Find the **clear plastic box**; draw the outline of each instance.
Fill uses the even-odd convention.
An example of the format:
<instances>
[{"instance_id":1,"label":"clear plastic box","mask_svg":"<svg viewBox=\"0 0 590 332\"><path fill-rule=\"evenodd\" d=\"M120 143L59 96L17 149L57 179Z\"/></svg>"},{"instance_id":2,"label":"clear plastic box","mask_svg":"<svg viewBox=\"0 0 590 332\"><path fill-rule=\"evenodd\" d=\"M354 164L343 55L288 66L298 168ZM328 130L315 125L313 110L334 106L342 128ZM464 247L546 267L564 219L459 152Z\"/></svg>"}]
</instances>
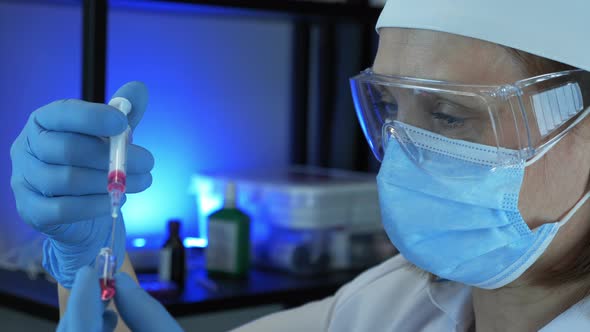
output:
<instances>
[{"instance_id":1,"label":"clear plastic box","mask_svg":"<svg viewBox=\"0 0 590 332\"><path fill-rule=\"evenodd\" d=\"M296 167L288 169L246 172L229 174L207 173L193 176L193 186L200 214L204 219L212 211L221 207L225 183L229 181L236 183L238 196L238 207L250 215L252 221L251 232L253 262L258 265L280 269L299 274L314 274L343 269L356 269L368 267L392 256L396 252L384 232L381 223L375 176L370 174L306 167Z\"/></svg>"}]
</instances>

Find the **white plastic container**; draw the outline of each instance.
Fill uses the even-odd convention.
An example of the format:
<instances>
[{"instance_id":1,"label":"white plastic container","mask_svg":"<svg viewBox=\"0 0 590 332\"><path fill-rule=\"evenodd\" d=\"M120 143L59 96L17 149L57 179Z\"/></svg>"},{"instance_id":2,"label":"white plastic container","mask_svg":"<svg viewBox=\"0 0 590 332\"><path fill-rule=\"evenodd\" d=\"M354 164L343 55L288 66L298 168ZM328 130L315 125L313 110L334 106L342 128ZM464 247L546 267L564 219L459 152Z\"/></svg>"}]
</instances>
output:
<instances>
[{"instance_id":1,"label":"white plastic container","mask_svg":"<svg viewBox=\"0 0 590 332\"><path fill-rule=\"evenodd\" d=\"M230 174L200 174L193 177L193 186L200 215L205 219L207 214L206 208L212 206L212 202L222 201L224 183L229 180L237 184L238 207L250 215L252 222L252 256L255 264L277 268L300 274L312 274L341 269L364 268L375 264L389 257L395 253L381 226L379 206L375 176L370 174L305 167L296 167L285 170L255 171Z\"/></svg>"}]
</instances>

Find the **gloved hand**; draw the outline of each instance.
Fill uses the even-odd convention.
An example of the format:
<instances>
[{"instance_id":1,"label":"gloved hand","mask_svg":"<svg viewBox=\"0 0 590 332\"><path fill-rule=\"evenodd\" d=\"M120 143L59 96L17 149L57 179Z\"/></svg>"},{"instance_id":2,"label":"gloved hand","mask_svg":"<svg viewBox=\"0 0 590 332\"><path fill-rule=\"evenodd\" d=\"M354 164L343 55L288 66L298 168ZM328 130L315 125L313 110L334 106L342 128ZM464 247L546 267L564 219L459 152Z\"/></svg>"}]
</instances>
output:
<instances>
[{"instance_id":1,"label":"gloved hand","mask_svg":"<svg viewBox=\"0 0 590 332\"><path fill-rule=\"evenodd\" d=\"M115 283L116 293L114 298L116 306L120 316L131 330L131 331L154 332L164 331L168 332L183 331L178 324L170 315L162 305L148 294L125 273L119 273L115 275Z\"/></svg>"},{"instance_id":2,"label":"gloved hand","mask_svg":"<svg viewBox=\"0 0 590 332\"><path fill-rule=\"evenodd\" d=\"M89 267L84 267L77 272L66 310L58 325L57 332L78 331L87 331L91 332L106 331L113 331L118 321L116 313L110 310L105 310L105 305L100 299L99 279L96 271ZM169 332L182 331L179 325L170 315L163 306L148 294L125 273L116 273L115 279L116 294L114 300L121 317L132 331L158 332L163 331Z\"/></svg>"},{"instance_id":3,"label":"gloved hand","mask_svg":"<svg viewBox=\"0 0 590 332\"><path fill-rule=\"evenodd\" d=\"M65 314L60 320L57 328L57 332L82 331L96 332L103 331L113 331L116 327L118 319L116 313L111 310L106 310L106 305L100 300L100 290L98 276L96 271L89 267L83 267L77 272L69 298Z\"/></svg>"},{"instance_id":4,"label":"gloved hand","mask_svg":"<svg viewBox=\"0 0 590 332\"><path fill-rule=\"evenodd\" d=\"M15 197L18 211L23 220L39 231L48 236L44 244L43 266L63 287L70 288L76 272L82 267L93 263L101 247L109 245L111 228L110 203L107 193L107 175L109 163L109 143L103 137L116 135L124 131L128 124L134 129L142 117L147 105L147 89L141 82L131 82L120 88L113 97L124 97L132 103L132 110L128 116L111 106L69 99L54 102L40 108L32 113L27 123L11 147L12 171L11 184ZM151 185L151 172L154 162L152 155L145 149L131 144L128 149L127 170L127 193L141 192ZM125 232L123 220L119 219L116 229L114 251L120 268L125 256Z\"/></svg>"}]
</instances>

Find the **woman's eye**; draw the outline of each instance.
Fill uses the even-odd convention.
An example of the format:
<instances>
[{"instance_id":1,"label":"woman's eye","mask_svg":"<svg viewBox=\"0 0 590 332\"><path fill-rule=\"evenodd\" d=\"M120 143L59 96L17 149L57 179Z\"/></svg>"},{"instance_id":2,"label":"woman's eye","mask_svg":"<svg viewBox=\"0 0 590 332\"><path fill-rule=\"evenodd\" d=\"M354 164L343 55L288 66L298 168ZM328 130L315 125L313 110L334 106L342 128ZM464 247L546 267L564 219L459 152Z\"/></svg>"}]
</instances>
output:
<instances>
[{"instance_id":1,"label":"woman's eye","mask_svg":"<svg viewBox=\"0 0 590 332\"><path fill-rule=\"evenodd\" d=\"M438 122L443 125L450 128L458 128L464 125L465 119L453 116L440 112L434 112L432 113L431 113L433 118Z\"/></svg>"},{"instance_id":2,"label":"woman's eye","mask_svg":"<svg viewBox=\"0 0 590 332\"><path fill-rule=\"evenodd\" d=\"M385 110L389 113L387 114L396 115L398 111L398 106L397 104L389 103L384 103Z\"/></svg>"},{"instance_id":3,"label":"woman's eye","mask_svg":"<svg viewBox=\"0 0 590 332\"><path fill-rule=\"evenodd\" d=\"M388 114L392 116L393 116L397 115L398 107L397 103L393 103L386 101L380 101L375 104L375 107L381 110L383 110Z\"/></svg>"}]
</instances>

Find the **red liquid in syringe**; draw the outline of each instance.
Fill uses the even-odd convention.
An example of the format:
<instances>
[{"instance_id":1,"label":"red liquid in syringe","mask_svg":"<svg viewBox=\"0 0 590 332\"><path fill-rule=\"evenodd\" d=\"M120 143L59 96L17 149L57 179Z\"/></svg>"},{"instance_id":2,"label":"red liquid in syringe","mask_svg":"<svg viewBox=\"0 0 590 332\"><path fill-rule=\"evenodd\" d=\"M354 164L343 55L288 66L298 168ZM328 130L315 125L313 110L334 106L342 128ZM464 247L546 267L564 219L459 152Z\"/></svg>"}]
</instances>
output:
<instances>
[{"instance_id":1,"label":"red liquid in syringe","mask_svg":"<svg viewBox=\"0 0 590 332\"><path fill-rule=\"evenodd\" d=\"M107 301L111 299L115 296L116 291L115 290L115 280L113 279L106 279L106 283L104 278L100 278L99 280L101 291L101 298L103 301Z\"/></svg>"},{"instance_id":2,"label":"red liquid in syringe","mask_svg":"<svg viewBox=\"0 0 590 332\"><path fill-rule=\"evenodd\" d=\"M107 189L109 192L116 191L123 193L125 192L126 186L126 175L123 171L119 170L112 170L108 175L108 180Z\"/></svg>"}]
</instances>

